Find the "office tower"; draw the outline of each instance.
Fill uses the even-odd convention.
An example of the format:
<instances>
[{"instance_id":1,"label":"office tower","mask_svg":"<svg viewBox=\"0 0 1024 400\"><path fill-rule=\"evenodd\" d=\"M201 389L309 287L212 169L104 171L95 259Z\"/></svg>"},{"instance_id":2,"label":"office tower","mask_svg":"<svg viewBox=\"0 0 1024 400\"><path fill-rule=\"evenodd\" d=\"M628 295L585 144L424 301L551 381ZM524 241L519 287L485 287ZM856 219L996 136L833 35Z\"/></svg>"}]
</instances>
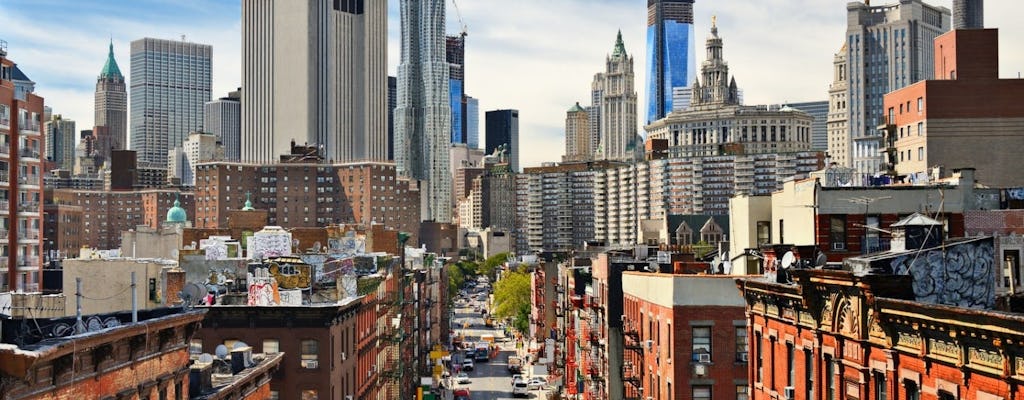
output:
<instances>
[{"instance_id":1,"label":"office tower","mask_svg":"<svg viewBox=\"0 0 1024 400\"><path fill-rule=\"evenodd\" d=\"M637 140L637 95L634 88L633 58L626 53L620 32L619 32L611 55L606 58L605 72L596 74L592 86L595 91L600 91L600 135L595 157L601 159L624 161L631 161L635 159L635 151L643 146Z\"/></svg>"},{"instance_id":2,"label":"office tower","mask_svg":"<svg viewBox=\"0 0 1024 400\"><path fill-rule=\"evenodd\" d=\"M690 86L696 76L696 64L693 19L693 8L694 0L648 0L647 43L647 104L646 123L650 123L663 117L674 109L673 88Z\"/></svg>"},{"instance_id":3,"label":"office tower","mask_svg":"<svg viewBox=\"0 0 1024 400\"><path fill-rule=\"evenodd\" d=\"M0 39L0 153L5 159L4 168L0 170L0 213L6 214L0 227L0 248L3 256L0 260L5 266L0 272L0 291L41 291L44 242L40 233L43 223L43 166L40 152L45 150L45 138L41 131L42 119L44 111L44 99L33 93L34 83L7 56L6 42Z\"/></svg>"},{"instance_id":4,"label":"office tower","mask_svg":"<svg viewBox=\"0 0 1024 400\"><path fill-rule=\"evenodd\" d=\"M226 161L239 161L241 154L240 144L241 126L241 91L237 90L229 93L228 96L204 104L204 131L216 135L224 149L224 157Z\"/></svg>"},{"instance_id":5,"label":"office tower","mask_svg":"<svg viewBox=\"0 0 1024 400\"><path fill-rule=\"evenodd\" d=\"M953 29L980 29L984 28L983 17L983 10L984 0L953 0Z\"/></svg>"},{"instance_id":6,"label":"office tower","mask_svg":"<svg viewBox=\"0 0 1024 400\"><path fill-rule=\"evenodd\" d=\"M451 109L449 101L449 66L445 57L445 3L441 0L401 0L401 58L398 69L397 102L395 113L395 157L398 173L403 176L422 181L421 193L423 197L421 219L448 224L451 220L451 176L448 170L448 153L451 142Z\"/></svg>"},{"instance_id":7,"label":"office tower","mask_svg":"<svg viewBox=\"0 0 1024 400\"><path fill-rule=\"evenodd\" d=\"M848 122L849 117L848 102L849 95L847 73L848 73L847 58L848 45L844 43L839 52L835 54L833 64L833 81L829 88L829 112L827 122L827 153L830 157L830 161L838 166L847 168L851 166L849 131Z\"/></svg>"},{"instance_id":8,"label":"office tower","mask_svg":"<svg viewBox=\"0 0 1024 400\"><path fill-rule=\"evenodd\" d=\"M338 1L302 0L293 1L243 0L242 5L242 121L241 158L246 161L270 162L282 154L289 154L292 142L319 145L326 159L340 161L373 159L380 160L387 157L386 1Z\"/></svg>"},{"instance_id":9,"label":"office tower","mask_svg":"<svg viewBox=\"0 0 1024 400\"><path fill-rule=\"evenodd\" d=\"M473 97L467 97L466 108L466 121L467 141L467 145L469 148L478 149L480 148L479 132L479 100Z\"/></svg>"},{"instance_id":10,"label":"office tower","mask_svg":"<svg viewBox=\"0 0 1024 400\"><path fill-rule=\"evenodd\" d=\"M58 169L69 170L73 167L75 154L76 134L75 121L62 118L61 114L54 114L49 120L45 122L45 132L46 136L45 145L45 158L52 162Z\"/></svg>"},{"instance_id":11,"label":"office tower","mask_svg":"<svg viewBox=\"0 0 1024 400\"><path fill-rule=\"evenodd\" d=\"M505 110L499 110L489 111L485 113L485 122L486 126L485 137L486 143L485 154L492 155L499 146L504 146L506 156L508 157L508 162L513 172L519 172L519 110L507 109Z\"/></svg>"},{"instance_id":12,"label":"office tower","mask_svg":"<svg viewBox=\"0 0 1024 400\"><path fill-rule=\"evenodd\" d=\"M586 110L578 102L566 112L565 132L566 150L563 162L580 161L586 161L592 158L593 153L588 114Z\"/></svg>"},{"instance_id":13,"label":"office tower","mask_svg":"<svg viewBox=\"0 0 1024 400\"><path fill-rule=\"evenodd\" d=\"M452 113L451 122L451 143L468 143L467 110L467 97L465 93L465 68L464 64L465 48L465 34L446 37L446 60L450 64L449 81L449 96Z\"/></svg>"},{"instance_id":14,"label":"office tower","mask_svg":"<svg viewBox=\"0 0 1024 400\"><path fill-rule=\"evenodd\" d=\"M920 0L901 0L898 4L875 6L870 6L860 2L848 2L847 53L849 100L849 132L851 147L851 167L865 175L872 175L889 168L883 168L880 147L882 138L877 128L883 113L883 95L919 81L933 77L934 53L934 39L950 28L950 10L944 7L935 7L924 3Z\"/></svg>"},{"instance_id":15,"label":"office tower","mask_svg":"<svg viewBox=\"0 0 1024 400\"><path fill-rule=\"evenodd\" d=\"M168 151L181 144L190 132L202 129L203 120L203 105L211 99L211 72L212 46L184 41L144 38L131 42L130 106L131 110L131 150L137 150L139 165L159 167L166 167Z\"/></svg>"},{"instance_id":16,"label":"office tower","mask_svg":"<svg viewBox=\"0 0 1024 400\"><path fill-rule=\"evenodd\" d=\"M387 137L387 160L392 161L394 160L394 147L395 143L394 134L394 113L397 103L397 77L388 76L388 87L387 114L388 118Z\"/></svg>"},{"instance_id":17,"label":"office tower","mask_svg":"<svg viewBox=\"0 0 1024 400\"><path fill-rule=\"evenodd\" d=\"M827 130L826 126L829 112L829 101L811 101L809 102L799 102L785 104L792 108L803 111L813 117L813 122L811 126L811 150L820 151L827 151Z\"/></svg>"},{"instance_id":18,"label":"office tower","mask_svg":"<svg viewBox=\"0 0 1024 400\"><path fill-rule=\"evenodd\" d=\"M118 150L125 149L128 143L127 134L128 130L127 117L127 95L125 79L121 73L114 57L112 43L110 43L107 59L97 80L94 98L94 126L103 127L103 137L99 138L97 146L98 155L104 160L109 159L111 149Z\"/></svg>"}]
</instances>

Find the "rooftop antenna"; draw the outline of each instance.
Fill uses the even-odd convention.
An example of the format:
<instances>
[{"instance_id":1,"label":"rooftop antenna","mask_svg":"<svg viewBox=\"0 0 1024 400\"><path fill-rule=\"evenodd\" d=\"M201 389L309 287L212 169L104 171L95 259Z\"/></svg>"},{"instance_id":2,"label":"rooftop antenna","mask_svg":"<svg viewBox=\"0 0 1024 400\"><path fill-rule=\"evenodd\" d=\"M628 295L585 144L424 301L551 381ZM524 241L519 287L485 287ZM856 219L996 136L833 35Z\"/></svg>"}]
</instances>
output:
<instances>
[{"instance_id":1,"label":"rooftop antenna","mask_svg":"<svg viewBox=\"0 0 1024 400\"><path fill-rule=\"evenodd\" d=\"M186 36L185 34L181 34L181 41L184 42L186 41Z\"/></svg>"}]
</instances>

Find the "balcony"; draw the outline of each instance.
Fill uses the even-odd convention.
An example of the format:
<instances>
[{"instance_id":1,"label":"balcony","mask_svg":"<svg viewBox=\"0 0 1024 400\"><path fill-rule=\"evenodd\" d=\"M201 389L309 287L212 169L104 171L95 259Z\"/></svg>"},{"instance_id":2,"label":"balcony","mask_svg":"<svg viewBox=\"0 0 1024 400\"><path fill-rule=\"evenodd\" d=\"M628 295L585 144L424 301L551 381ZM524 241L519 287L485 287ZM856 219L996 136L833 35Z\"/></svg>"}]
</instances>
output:
<instances>
[{"instance_id":1,"label":"balcony","mask_svg":"<svg viewBox=\"0 0 1024 400\"><path fill-rule=\"evenodd\" d=\"M21 158L26 158L39 159L41 154L37 151L33 149L22 149L18 152Z\"/></svg>"},{"instance_id":2,"label":"balcony","mask_svg":"<svg viewBox=\"0 0 1024 400\"><path fill-rule=\"evenodd\" d=\"M36 213L40 211L39 207L39 203L33 202L26 202L18 205L18 212Z\"/></svg>"},{"instance_id":3,"label":"balcony","mask_svg":"<svg viewBox=\"0 0 1024 400\"><path fill-rule=\"evenodd\" d=\"M10 145L5 143L6 144L0 144L0 156L9 156L10 152Z\"/></svg>"}]
</instances>

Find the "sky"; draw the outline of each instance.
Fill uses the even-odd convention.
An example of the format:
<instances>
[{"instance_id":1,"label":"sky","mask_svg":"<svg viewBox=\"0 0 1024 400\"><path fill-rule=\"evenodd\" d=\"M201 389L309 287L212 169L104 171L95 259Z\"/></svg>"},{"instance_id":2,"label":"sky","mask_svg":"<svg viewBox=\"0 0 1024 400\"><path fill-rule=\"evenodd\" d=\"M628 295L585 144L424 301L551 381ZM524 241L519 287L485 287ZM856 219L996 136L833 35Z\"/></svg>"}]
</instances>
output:
<instances>
[{"instance_id":1,"label":"sky","mask_svg":"<svg viewBox=\"0 0 1024 400\"><path fill-rule=\"evenodd\" d=\"M483 111L510 108L520 110L520 165L528 167L559 160L564 153L564 114L576 101L588 106L590 87L594 74L602 71L620 29L627 52L633 57L639 110L644 110L646 4L644 0L459 0L447 0L449 34L456 34L466 25L466 92L480 101L481 137L483 133ZM128 80L130 69L130 41L146 37L185 40L213 45L213 97L220 98L241 85L240 4L239 0L0 0L0 39L8 42L8 55L36 84L36 91L55 112L76 121L77 130L92 129L95 80L105 62L109 41L113 42L116 60ZM846 27L846 0L697 0L694 9L698 69L704 58L704 45L714 15L724 44L724 56L747 104L759 104L825 100L832 77L832 59L843 43ZM1024 53L1018 44L1024 42L1024 25L1015 22L1024 12L1024 2L1013 0L990 0L985 3L985 27L1000 28L1000 77L1015 78L1024 70ZM398 0L389 0L389 74L394 76L399 59L399 30ZM931 0L926 3L951 8L952 0ZM889 4L897 0L874 3Z\"/></svg>"}]
</instances>

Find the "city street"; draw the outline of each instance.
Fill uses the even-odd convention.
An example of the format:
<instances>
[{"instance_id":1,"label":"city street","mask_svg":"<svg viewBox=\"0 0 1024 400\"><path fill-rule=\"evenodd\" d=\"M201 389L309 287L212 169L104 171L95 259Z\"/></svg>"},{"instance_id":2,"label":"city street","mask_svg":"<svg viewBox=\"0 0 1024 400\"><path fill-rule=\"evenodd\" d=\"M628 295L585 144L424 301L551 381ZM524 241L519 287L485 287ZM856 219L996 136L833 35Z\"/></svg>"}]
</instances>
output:
<instances>
[{"instance_id":1,"label":"city street","mask_svg":"<svg viewBox=\"0 0 1024 400\"><path fill-rule=\"evenodd\" d=\"M500 349L496 357L491 358L490 361L475 363L473 371L467 372L471 381L467 384L455 384L455 388L469 388L472 399L514 399L511 393L512 387L512 375L507 368L507 360L509 356L515 354L515 343L509 338L507 342L502 330L497 328L489 328L485 326L481 313L475 312L472 307L462 307L456 306L453 324L456 332L463 335L466 346L474 345L480 340L480 336L486 334L492 334ZM542 390L532 390L527 398L538 399L544 399L546 391ZM453 366L461 363L464 357L464 351L453 356ZM467 328L463 328L465 324L469 324Z\"/></svg>"}]
</instances>

